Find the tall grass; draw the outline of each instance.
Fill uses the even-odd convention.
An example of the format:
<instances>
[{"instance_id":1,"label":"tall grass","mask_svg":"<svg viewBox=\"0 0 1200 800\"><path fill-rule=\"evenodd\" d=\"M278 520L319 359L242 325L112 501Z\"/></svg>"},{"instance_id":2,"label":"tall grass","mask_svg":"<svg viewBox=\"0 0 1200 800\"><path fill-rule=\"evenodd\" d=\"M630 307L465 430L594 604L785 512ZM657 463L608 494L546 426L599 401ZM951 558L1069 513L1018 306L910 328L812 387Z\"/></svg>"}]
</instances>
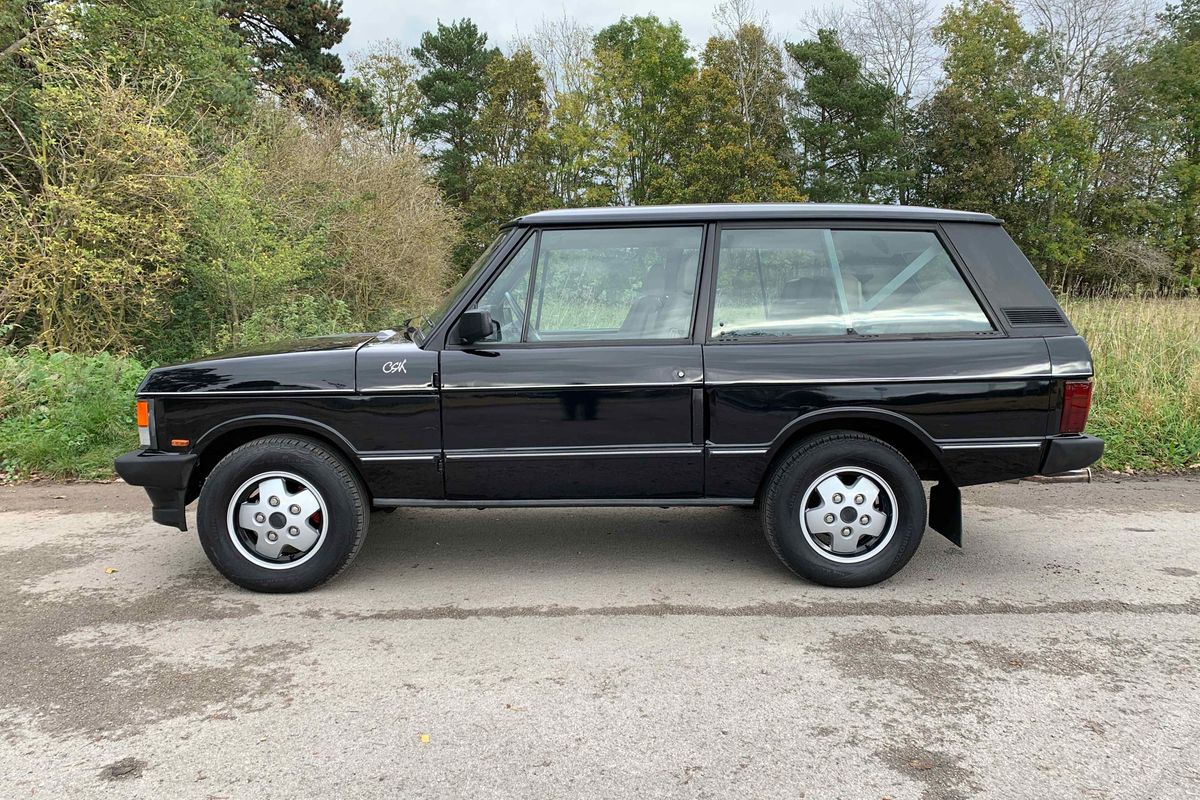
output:
<instances>
[{"instance_id":1,"label":"tall grass","mask_svg":"<svg viewBox=\"0 0 1200 800\"><path fill-rule=\"evenodd\" d=\"M1188 469L1200 462L1200 299L1125 298L1067 299L1062 302L1073 324L1091 346L1096 372L1094 396L1088 431L1107 440L1101 467L1112 470L1169 471Z\"/></svg>"}]
</instances>

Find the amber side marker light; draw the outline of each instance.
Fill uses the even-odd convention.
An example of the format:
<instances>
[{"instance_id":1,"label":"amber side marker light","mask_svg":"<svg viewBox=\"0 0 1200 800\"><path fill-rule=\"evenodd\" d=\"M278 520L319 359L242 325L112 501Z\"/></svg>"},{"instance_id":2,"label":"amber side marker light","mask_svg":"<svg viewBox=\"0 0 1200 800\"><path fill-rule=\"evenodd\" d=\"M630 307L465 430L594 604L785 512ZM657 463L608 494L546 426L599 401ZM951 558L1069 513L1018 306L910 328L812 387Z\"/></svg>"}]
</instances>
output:
<instances>
[{"instance_id":1,"label":"amber side marker light","mask_svg":"<svg viewBox=\"0 0 1200 800\"><path fill-rule=\"evenodd\" d=\"M1060 433L1082 433L1086 425L1092 400L1093 386L1092 381L1067 381L1064 386L1063 408L1060 423Z\"/></svg>"},{"instance_id":2,"label":"amber side marker light","mask_svg":"<svg viewBox=\"0 0 1200 800\"><path fill-rule=\"evenodd\" d=\"M139 443L144 447L149 447L151 443L149 424L150 417L149 410L149 401L145 400L140 400L136 402L136 417L139 436Z\"/></svg>"},{"instance_id":3,"label":"amber side marker light","mask_svg":"<svg viewBox=\"0 0 1200 800\"><path fill-rule=\"evenodd\" d=\"M172 439L170 443L172 447L177 447L181 448L189 446L190 440L188 439Z\"/></svg>"}]
</instances>

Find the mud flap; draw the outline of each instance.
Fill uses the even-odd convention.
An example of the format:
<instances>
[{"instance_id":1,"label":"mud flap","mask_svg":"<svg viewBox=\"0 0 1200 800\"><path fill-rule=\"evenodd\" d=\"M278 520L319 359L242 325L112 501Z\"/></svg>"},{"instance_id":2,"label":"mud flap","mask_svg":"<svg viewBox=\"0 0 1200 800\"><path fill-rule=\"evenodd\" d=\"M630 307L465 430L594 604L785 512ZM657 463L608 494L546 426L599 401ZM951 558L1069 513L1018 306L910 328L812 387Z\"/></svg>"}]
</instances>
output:
<instances>
[{"instance_id":1,"label":"mud flap","mask_svg":"<svg viewBox=\"0 0 1200 800\"><path fill-rule=\"evenodd\" d=\"M961 494L958 487L950 483L943 481L933 486L930 491L929 526L956 545L962 548L962 525Z\"/></svg>"}]
</instances>

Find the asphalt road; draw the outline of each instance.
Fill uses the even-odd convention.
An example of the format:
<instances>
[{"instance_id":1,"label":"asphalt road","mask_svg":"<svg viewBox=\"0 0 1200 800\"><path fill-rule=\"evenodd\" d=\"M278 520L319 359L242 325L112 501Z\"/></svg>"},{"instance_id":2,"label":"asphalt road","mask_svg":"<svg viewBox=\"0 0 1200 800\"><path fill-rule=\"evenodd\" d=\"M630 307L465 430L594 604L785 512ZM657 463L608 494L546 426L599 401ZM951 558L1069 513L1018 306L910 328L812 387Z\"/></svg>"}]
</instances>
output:
<instances>
[{"instance_id":1,"label":"asphalt road","mask_svg":"<svg viewBox=\"0 0 1200 800\"><path fill-rule=\"evenodd\" d=\"M354 567L333 584L303 596L260 596L234 588L212 571L193 537L151 524L141 492L122 485L0 487L0 798L698 797L799 798L1192 798L1200 792L1200 481L1174 479L1067 485L1011 484L966 490L967 548L960 551L930 531L910 566L882 587L837 591L801 583L776 562L758 531L756 514L738 509L413 511L374 516L368 540Z\"/></svg>"}]
</instances>

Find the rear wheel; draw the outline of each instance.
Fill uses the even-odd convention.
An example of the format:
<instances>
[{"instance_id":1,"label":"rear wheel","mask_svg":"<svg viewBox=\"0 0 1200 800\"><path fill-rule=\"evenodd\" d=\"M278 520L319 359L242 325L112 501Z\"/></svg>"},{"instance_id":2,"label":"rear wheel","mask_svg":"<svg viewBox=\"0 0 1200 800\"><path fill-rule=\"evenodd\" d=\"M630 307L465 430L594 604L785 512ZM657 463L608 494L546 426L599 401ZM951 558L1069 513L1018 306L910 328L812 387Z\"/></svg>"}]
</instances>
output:
<instances>
[{"instance_id":1,"label":"rear wheel","mask_svg":"<svg viewBox=\"0 0 1200 800\"><path fill-rule=\"evenodd\" d=\"M918 474L904 456L883 441L867 435L848 432L827 433L804 442L782 458L772 472L765 489L762 508L765 535L774 552L794 573L825 586L860 587L883 581L903 567L917 549L926 524L926 500Z\"/></svg>"},{"instance_id":2,"label":"rear wheel","mask_svg":"<svg viewBox=\"0 0 1200 800\"><path fill-rule=\"evenodd\" d=\"M352 562L365 537L367 528L366 497L355 475L340 459L315 440L288 436L270 436L242 445L220 461L206 480L198 504L198 526L201 543L212 564L229 580L248 589L266 592L294 592L313 588L336 575Z\"/></svg>"}]
</instances>

